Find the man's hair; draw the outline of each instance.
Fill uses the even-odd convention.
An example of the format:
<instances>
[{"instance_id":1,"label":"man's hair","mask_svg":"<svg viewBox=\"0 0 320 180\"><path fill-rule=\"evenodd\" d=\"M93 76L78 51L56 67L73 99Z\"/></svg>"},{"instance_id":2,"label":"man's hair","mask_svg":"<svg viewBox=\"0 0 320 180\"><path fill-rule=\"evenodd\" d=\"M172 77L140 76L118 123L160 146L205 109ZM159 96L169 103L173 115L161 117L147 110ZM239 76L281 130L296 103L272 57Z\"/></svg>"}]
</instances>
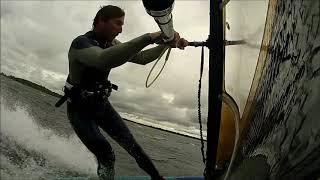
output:
<instances>
[{"instance_id":1,"label":"man's hair","mask_svg":"<svg viewBox=\"0 0 320 180\"><path fill-rule=\"evenodd\" d=\"M109 19L123 17L125 14L125 12L120 8L116 6L110 5L106 5L108 6L104 6L100 7L100 9L97 13L94 19L93 23L93 27L95 27L97 24L99 20L108 21Z\"/></svg>"}]
</instances>

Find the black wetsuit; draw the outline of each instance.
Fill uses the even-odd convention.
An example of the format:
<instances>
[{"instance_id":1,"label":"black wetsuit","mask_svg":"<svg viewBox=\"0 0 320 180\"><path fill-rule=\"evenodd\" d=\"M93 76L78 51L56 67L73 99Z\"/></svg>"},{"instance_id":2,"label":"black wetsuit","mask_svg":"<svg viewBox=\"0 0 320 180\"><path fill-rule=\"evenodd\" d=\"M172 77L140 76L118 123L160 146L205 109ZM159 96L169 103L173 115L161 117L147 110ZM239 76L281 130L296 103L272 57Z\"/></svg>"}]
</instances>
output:
<instances>
[{"instance_id":1,"label":"black wetsuit","mask_svg":"<svg viewBox=\"0 0 320 180\"><path fill-rule=\"evenodd\" d=\"M77 135L88 149L96 156L98 163L98 174L101 179L113 179L115 174L114 169L115 156L112 147L101 133L98 127L102 128L106 132L127 151L130 155L134 157L139 166L154 179L159 179L159 174L155 167L147 155L135 140L123 120L110 103L108 99L108 94L103 91L93 94L84 93L85 91L94 92L98 86L109 87L108 76L111 69L129 61L140 64L145 64L154 60L159 56L164 48L164 46L158 46L141 52L144 47L150 44L150 36L146 34L125 43L121 43L115 39L111 44L101 42L97 39L94 31L90 31L85 34L80 36L73 40L69 52L69 75L68 82L76 87L72 91L67 105L68 117Z\"/></svg>"}]
</instances>

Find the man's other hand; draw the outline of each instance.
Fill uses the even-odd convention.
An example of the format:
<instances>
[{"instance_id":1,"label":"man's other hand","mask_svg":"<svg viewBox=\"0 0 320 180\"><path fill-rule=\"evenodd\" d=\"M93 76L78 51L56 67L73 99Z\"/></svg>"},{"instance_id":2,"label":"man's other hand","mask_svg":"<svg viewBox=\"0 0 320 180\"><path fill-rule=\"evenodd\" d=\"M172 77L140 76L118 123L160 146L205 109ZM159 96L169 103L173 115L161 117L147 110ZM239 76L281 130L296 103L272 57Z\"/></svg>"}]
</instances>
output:
<instances>
[{"instance_id":1,"label":"man's other hand","mask_svg":"<svg viewBox=\"0 0 320 180\"><path fill-rule=\"evenodd\" d=\"M175 35L173 40L168 43L172 48L176 48L176 47L183 50L187 45L188 47L188 41L185 39L180 37L179 33L177 32L175 32Z\"/></svg>"}]
</instances>

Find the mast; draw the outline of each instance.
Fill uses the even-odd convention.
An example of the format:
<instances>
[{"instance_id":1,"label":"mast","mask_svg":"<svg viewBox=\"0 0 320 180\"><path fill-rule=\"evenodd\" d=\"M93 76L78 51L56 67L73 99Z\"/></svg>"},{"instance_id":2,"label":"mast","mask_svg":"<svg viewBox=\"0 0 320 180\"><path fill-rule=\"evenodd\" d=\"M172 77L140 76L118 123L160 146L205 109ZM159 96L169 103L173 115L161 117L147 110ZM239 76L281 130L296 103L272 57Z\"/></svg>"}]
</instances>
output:
<instances>
[{"instance_id":1,"label":"mast","mask_svg":"<svg viewBox=\"0 0 320 180\"><path fill-rule=\"evenodd\" d=\"M218 144L219 136L221 113L222 100L223 76L223 68L225 52L224 42L223 35L223 12L222 7L220 10L220 4L222 4L222 0L210 0L210 32L208 40L209 56L209 82L208 103L209 101L208 110L207 135L207 151L206 153L207 159L206 163L205 176L207 180L211 180L214 179L214 174Z\"/></svg>"}]
</instances>

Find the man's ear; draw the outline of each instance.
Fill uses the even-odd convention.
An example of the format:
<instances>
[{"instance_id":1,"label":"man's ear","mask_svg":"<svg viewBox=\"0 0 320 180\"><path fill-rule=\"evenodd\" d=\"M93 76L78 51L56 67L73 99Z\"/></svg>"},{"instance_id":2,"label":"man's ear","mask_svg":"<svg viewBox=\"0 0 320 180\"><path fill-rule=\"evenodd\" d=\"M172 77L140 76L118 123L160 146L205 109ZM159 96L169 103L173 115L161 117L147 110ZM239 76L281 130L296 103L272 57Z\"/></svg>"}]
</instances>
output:
<instances>
[{"instance_id":1,"label":"man's ear","mask_svg":"<svg viewBox=\"0 0 320 180\"><path fill-rule=\"evenodd\" d=\"M104 21L102 17L99 17L98 19L98 23L97 24L105 23L107 21Z\"/></svg>"}]
</instances>

